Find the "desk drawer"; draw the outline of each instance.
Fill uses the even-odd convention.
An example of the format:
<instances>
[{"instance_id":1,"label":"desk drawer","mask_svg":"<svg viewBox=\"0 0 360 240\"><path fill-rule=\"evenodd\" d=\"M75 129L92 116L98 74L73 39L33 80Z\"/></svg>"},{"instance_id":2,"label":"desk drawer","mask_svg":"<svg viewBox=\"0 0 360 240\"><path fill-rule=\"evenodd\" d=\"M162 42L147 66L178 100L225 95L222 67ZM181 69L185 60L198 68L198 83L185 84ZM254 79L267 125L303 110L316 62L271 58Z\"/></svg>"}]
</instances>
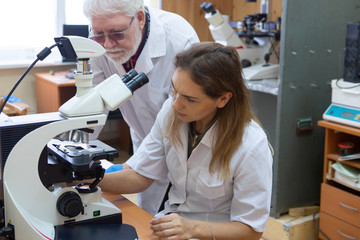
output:
<instances>
[{"instance_id":1,"label":"desk drawer","mask_svg":"<svg viewBox=\"0 0 360 240\"><path fill-rule=\"evenodd\" d=\"M360 197L357 196L327 184L323 183L321 187L321 200L320 207L321 211L325 212L340 219L344 221L352 224L360 228Z\"/></svg>"},{"instance_id":2,"label":"desk drawer","mask_svg":"<svg viewBox=\"0 0 360 240\"><path fill-rule=\"evenodd\" d=\"M330 239L335 240L351 240L360 239L360 228L358 228L352 225L342 221L334 217L323 212L320 212L320 228ZM325 239L323 235L319 232L319 236L321 239Z\"/></svg>"}]
</instances>

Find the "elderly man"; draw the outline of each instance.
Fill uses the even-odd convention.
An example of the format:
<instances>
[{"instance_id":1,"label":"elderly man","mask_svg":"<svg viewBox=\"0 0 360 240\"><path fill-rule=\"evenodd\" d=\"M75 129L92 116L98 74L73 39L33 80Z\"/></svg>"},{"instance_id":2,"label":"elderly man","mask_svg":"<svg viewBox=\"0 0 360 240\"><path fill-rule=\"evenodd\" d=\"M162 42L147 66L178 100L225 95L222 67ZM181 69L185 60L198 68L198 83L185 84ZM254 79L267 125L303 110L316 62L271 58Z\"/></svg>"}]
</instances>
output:
<instances>
[{"instance_id":1,"label":"elderly man","mask_svg":"<svg viewBox=\"0 0 360 240\"><path fill-rule=\"evenodd\" d=\"M131 98L120 106L121 112L130 129L134 153L153 126L156 117L164 102L168 97L171 78L175 69L173 59L178 52L189 47L194 43L199 42L198 36L190 24L185 20L181 16L158 9L152 9L145 7L142 0L84 0L84 13L90 22L91 29L89 37L103 46L106 50L106 55L92 59L92 68L94 72L94 84L98 84L115 73L121 76L133 68L138 72L145 72L150 82L134 93ZM169 183L167 179L156 181L144 192L138 194L138 205L154 216L160 210ZM123 168L135 167L136 163L135 161L127 161ZM102 129L96 129L93 137L97 137Z\"/></svg>"}]
</instances>

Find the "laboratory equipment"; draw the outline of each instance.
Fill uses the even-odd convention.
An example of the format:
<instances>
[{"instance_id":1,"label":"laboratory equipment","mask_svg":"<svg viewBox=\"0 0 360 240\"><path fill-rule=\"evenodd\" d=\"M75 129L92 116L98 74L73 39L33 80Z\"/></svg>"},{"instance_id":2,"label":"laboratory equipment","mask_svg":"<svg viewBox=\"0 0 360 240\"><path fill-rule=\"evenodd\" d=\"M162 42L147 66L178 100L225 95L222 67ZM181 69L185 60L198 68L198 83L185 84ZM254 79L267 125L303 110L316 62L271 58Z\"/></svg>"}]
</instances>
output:
<instances>
[{"instance_id":1,"label":"laboratory equipment","mask_svg":"<svg viewBox=\"0 0 360 240\"><path fill-rule=\"evenodd\" d=\"M257 13L252 15L246 16L244 21L230 22L228 17L221 14L211 3L203 2L200 7L205 11L205 18L208 22L210 31L212 36L215 41L226 46L234 47L238 52L242 63L244 76L246 80L271 79L278 78L279 64L273 64L269 63L270 56L274 48L271 41L271 37L279 41L280 31L280 19L277 23L271 22L266 22L267 15L266 13ZM267 4L262 4L262 8L262 12L266 12L266 7L263 6Z\"/></svg>"},{"instance_id":2,"label":"laboratory equipment","mask_svg":"<svg viewBox=\"0 0 360 240\"><path fill-rule=\"evenodd\" d=\"M112 110L116 108L130 97L134 91L148 82L146 75L133 70L122 77L114 75L95 87L92 87L92 73L88 59L102 55L105 51L98 43L83 37L68 36L54 39L63 57L76 57L78 61L75 75L77 91L76 95L59 108L59 112L29 115L8 118L1 122L0 129L6 129L1 133L16 132L14 136L18 141L12 143L11 149L6 160L3 177L5 222L6 227L2 229L8 238L17 240L64 239L109 239L116 235L123 239L137 239L136 231L131 225L122 224L122 211L101 196L101 189L96 185L102 180L105 171L101 165L101 159L111 160L118 155L116 150L97 140L89 142L88 133L92 132L94 127L105 124L107 116L103 113L105 106ZM76 186L72 186L74 182L79 182Z\"/></svg>"},{"instance_id":3,"label":"laboratory equipment","mask_svg":"<svg viewBox=\"0 0 360 240\"><path fill-rule=\"evenodd\" d=\"M343 124L352 126L360 128L360 84L358 83L347 82L342 79L336 79L331 81L332 88L331 103L323 115L323 119L336 122Z\"/></svg>"}]
</instances>

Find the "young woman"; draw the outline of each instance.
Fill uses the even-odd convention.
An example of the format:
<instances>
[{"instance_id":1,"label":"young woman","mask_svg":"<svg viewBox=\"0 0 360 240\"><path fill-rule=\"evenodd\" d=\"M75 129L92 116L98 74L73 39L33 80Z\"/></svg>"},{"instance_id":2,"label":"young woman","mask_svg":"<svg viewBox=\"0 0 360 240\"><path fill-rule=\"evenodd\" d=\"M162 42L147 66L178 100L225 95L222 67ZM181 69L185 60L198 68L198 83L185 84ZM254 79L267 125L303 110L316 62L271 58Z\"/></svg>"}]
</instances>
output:
<instances>
[{"instance_id":1,"label":"young woman","mask_svg":"<svg viewBox=\"0 0 360 240\"><path fill-rule=\"evenodd\" d=\"M167 176L172 184L165 207L151 222L151 230L161 239L244 239L248 240L260 238L265 228L269 214L272 182L272 158L266 135L255 119L249 104L249 94L243 78L240 61L235 49L215 43L199 43L177 55L175 59L175 71L172 78L171 96L164 104L149 135L145 138L139 149L132 157L137 159L137 165L132 169L106 174L99 185L104 192L133 193L145 190L153 181Z\"/></svg>"}]
</instances>

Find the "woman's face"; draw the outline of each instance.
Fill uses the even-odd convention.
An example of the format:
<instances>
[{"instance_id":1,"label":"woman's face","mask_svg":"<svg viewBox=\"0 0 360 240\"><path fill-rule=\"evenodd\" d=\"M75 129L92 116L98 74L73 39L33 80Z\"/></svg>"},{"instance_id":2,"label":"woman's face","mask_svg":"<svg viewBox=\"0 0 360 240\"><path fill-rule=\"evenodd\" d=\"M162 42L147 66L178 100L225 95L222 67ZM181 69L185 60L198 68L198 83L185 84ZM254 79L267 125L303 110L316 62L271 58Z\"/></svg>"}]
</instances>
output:
<instances>
[{"instance_id":1,"label":"woman's face","mask_svg":"<svg viewBox=\"0 0 360 240\"><path fill-rule=\"evenodd\" d=\"M205 94L202 87L198 84L194 83L187 71L177 67L173 75L172 82L172 90L173 102L172 107L175 109L180 120L184 122L196 122L196 130L200 132L205 131L209 123L215 116L218 109L224 107L228 101L232 97L231 92L226 93L218 98L214 99Z\"/></svg>"}]
</instances>

